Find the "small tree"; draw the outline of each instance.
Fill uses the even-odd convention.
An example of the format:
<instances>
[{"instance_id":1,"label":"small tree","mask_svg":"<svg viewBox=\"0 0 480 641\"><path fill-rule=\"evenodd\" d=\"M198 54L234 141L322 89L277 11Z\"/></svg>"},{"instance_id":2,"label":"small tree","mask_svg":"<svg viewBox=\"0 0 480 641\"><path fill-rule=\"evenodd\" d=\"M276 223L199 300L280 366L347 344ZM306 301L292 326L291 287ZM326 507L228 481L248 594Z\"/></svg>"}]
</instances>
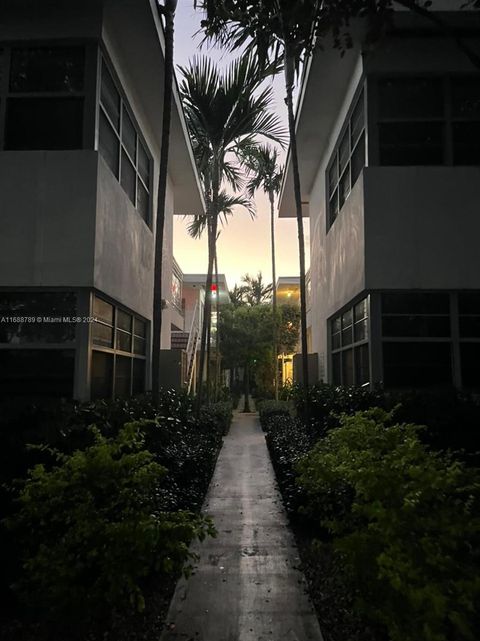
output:
<instances>
[{"instance_id":1,"label":"small tree","mask_svg":"<svg viewBox=\"0 0 480 641\"><path fill-rule=\"evenodd\" d=\"M272 327L272 320L271 307L264 305L229 307L223 310L219 326L222 349L226 361L232 367L243 367L244 373L245 412L250 412L249 402L251 373L256 360L261 358L271 345Z\"/></svg>"}]
</instances>

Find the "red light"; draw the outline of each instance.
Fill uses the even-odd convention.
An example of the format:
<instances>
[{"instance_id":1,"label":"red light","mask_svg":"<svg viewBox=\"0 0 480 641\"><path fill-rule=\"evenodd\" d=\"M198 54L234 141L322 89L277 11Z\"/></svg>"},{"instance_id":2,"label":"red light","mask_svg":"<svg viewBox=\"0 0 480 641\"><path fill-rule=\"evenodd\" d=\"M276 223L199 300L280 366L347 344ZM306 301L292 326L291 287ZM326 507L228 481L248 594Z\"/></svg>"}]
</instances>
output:
<instances>
[{"instance_id":1,"label":"red light","mask_svg":"<svg viewBox=\"0 0 480 641\"><path fill-rule=\"evenodd\" d=\"M217 286L216 284L212 284L211 286L211 290L212 292L216 292L217 290Z\"/></svg>"}]
</instances>

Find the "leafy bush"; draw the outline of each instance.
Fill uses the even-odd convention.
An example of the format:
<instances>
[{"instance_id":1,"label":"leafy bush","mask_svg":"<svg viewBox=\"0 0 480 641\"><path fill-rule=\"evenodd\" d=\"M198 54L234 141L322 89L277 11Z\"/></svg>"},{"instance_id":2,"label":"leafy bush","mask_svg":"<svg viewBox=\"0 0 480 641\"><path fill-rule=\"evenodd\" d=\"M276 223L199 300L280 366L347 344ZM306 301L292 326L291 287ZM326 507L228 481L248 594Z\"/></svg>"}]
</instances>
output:
<instances>
[{"instance_id":1,"label":"leafy bush","mask_svg":"<svg viewBox=\"0 0 480 641\"><path fill-rule=\"evenodd\" d=\"M397 422L406 422L428 426L420 434L421 440L436 450L442 451L451 450L460 458L472 465L480 465L480 405L471 395L455 390L443 390L442 392L426 391L416 391L399 394L386 394L386 406L388 410L396 405L395 415Z\"/></svg>"},{"instance_id":2,"label":"leafy bush","mask_svg":"<svg viewBox=\"0 0 480 641\"><path fill-rule=\"evenodd\" d=\"M143 610L142 581L152 573L169 574L176 573L191 555L188 546L192 538L202 539L213 532L212 524L202 517L185 512L167 513L158 508L159 487L168 470L154 461L154 455L144 449L144 439L136 422L124 425L116 437L108 439L95 428L90 429L95 442L84 450L78 450L71 454L52 452L57 462L50 470L43 464L35 465L24 482L18 498L19 509L6 523L22 543L24 571L16 586L24 601L55 618L74 619L103 617L114 609L127 608Z\"/></svg>"},{"instance_id":3,"label":"leafy bush","mask_svg":"<svg viewBox=\"0 0 480 641\"><path fill-rule=\"evenodd\" d=\"M265 430L265 422L275 416L291 416L291 404L287 401L264 400L256 404L259 415L260 421Z\"/></svg>"},{"instance_id":4,"label":"leafy bush","mask_svg":"<svg viewBox=\"0 0 480 641\"><path fill-rule=\"evenodd\" d=\"M298 385L293 385L289 390L289 395L294 402L299 418L312 420L317 423L319 427L327 430L332 427L336 427L338 423L337 416L343 413L351 414L357 411L367 410L371 407L383 406L385 402L383 393L379 391L371 391L365 388L335 386L321 383L311 387L307 390Z\"/></svg>"},{"instance_id":5,"label":"leafy bush","mask_svg":"<svg viewBox=\"0 0 480 641\"><path fill-rule=\"evenodd\" d=\"M392 415L379 408L350 416L343 415L338 429L333 430L298 464L299 484L307 498L305 510L320 528L328 531L358 594L358 608L366 617L385 626L392 641L463 641L476 639L475 629L480 629L480 583L479 570L480 516L480 476L478 471L448 457L428 450L418 437L422 429L412 424L393 424Z\"/></svg>"},{"instance_id":6,"label":"leafy bush","mask_svg":"<svg viewBox=\"0 0 480 641\"><path fill-rule=\"evenodd\" d=\"M303 500L302 490L296 482L295 464L311 450L318 437L314 431L310 430L300 421L289 416L276 414L265 419L263 425L266 432L266 439L272 462L281 491L286 509L291 517L297 516L299 507Z\"/></svg>"},{"instance_id":7,"label":"leafy bush","mask_svg":"<svg viewBox=\"0 0 480 641\"><path fill-rule=\"evenodd\" d=\"M221 434L226 434L230 426L232 418L232 403L229 401L222 401L202 407L200 415L200 422L206 425L211 425Z\"/></svg>"}]
</instances>

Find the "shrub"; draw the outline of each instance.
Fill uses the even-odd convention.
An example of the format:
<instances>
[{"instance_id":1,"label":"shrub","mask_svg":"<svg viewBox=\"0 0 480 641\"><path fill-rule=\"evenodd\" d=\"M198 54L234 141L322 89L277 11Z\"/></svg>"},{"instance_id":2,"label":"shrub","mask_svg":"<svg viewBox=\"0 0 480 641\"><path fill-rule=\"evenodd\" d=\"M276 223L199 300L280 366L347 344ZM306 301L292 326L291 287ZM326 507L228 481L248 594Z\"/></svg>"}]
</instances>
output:
<instances>
[{"instance_id":1,"label":"shrub","mask_svg":"<svg viewBox=\"0 0 480 641\"><path fill-rule=\"evenodd\" d=\"M228 401L222 401L202 407L200 415L200 422L206 426L210 426L224 436L228 431L232 420L232 403Z\"/></svg>"},{"instance_id":2,"label":"shrub","mask_svg":"<svg viewBox=\"0 0 480 641\"><path fill-rule=\"evenodd\" d=\"M131 423L124 426L115 438L105 438L97 428L90 428L94 444L70 454L51 452L57 462L49 470L42 464L36 465L23 483L18 498L19 510L7 520L7 525L21 542L24 573L15 587L25 602L55 619L85 621L106 616L116 609L143 610L142 581L153 573L168 574L177 573L191 554L188 548L191 538L202 539L213 532L211 521L186 512L167 513L158 508L159 489L167 471L154 460L154 455L144 449L144 439L136 423Z\"/></svg>"},{"instance_id":3,"label":"shrub","mask_svg":"<svg viewBox=\"0 0 480 641\"><path fill-rule=\"evenodd\" d=\"M297 516L298 509L303 499L302 490L296 482L295 464L312 448L317 439L317 435L300 421L289 416L276 414L264 420L264 428L266 432L266 439L275 473L283 496L285 507L291 516Z\"/></svg>"},{"instance_id":4,"label":"shrub","mask_svg":"<svg viewBox=\"0 0 480 641\"><path fill-rule=\"evenodd\" d=\"M421 427L410 424L393 424L392 416L379 408L351 416L343 416L339 428L330 432L298 465L299 483L307 498L305 509L321 528L326 528L333 538L333 544L353 582L352 589L358 591L358 608L368 618L385 626L392 641L450 641L473 640L480 624L479 611L480 590L479 565L480 521L480 477L478 471L439 453L430 452L420 440Z\"/></svg>"},{"instance_id":5,"label":"shrub","mask_svg":"<svg viewBox=\"0 0 480 641\"><path fill-rule=\"evenodd\" d=\"M291 403L287 401L264 400L256 404L259 415L260 421L265 430L265 423L274 416L291 416Z\"/></svg>"}]
</instances>

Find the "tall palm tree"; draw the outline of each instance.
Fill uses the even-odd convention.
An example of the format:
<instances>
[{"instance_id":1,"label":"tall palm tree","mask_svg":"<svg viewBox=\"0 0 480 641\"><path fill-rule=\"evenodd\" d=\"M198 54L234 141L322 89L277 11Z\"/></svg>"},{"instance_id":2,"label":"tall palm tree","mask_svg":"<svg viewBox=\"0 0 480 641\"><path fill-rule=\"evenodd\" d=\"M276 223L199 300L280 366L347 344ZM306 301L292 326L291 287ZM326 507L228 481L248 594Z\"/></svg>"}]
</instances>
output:
<instances>
[{"instance_id":1,"label":"tall palm tree","mask_svg":"<svg viewBox=\"0 0 480 641\"><path fill-rule=\"evenodd\" d=\"M277 310L276 281L275 236L275 218L274 201L280 190L283 177L283 168L278 165L279 154L277 149L267 145L262 145L248 150L243 162L250 176L247 186L247 193L252 198L257 190L262 189L268 195L270 204L271 249L272 275L273 339L273 360L275 376L274 383L275 398L278 400L279 375L278 370L278 333Z\"/></svg>"},{"instance_id":2,"label":"tall palm tree","mask_svg":"<svg viewBox=\"0 0 480 641\"><path fill-rule=\"evenodd\" d=\"M177 0L165 0L164 5L156 4L159 15L165 19L165 51L163 109L162 124L162 134L157 201L156 233L155 240L154 286L153 305L152 348L152 399L154 403L158 403L160 390L160 361L162 318L162 283L163 275L162 263L164 232L166 196L168 169L169 149L172 107L174 72L173 54L174 50L174 22Z\"/></svg>"},{"instance_id":3,"label":"tall palm tree","mask_svg":"<svg viewBox=\"0 0 480 641\"><path fill-rule=\"evenodd\" d=\"M233 215L235 207L245 207L253 219L256 214L252 199L246 197L242 195L229 194L223 189L219 193L218 204L218 218L222 224L227 224L229 217ZM207 214L203 214L194 216L187 226L188 233L193 238L200 238L207 227L208 218ZM206 350L207 372L207 403L210 398L211 383L210 378L211 354L211 318L210 324L207 328L207 346ZM216 398L218 389L219 365L219 334L218 329L219 307L218 292L215 301L215 309L217 316L216 347L216 359L215 384L214 389ZM217 247L215 246L214 266L215 272L215 283L218 284L218 256ZM218 231L217 236L217 241L220 234Z\"/></svg>"},{"instance_id":4,"label":"tall palm tree","mask_svg":"<svg viewBox=\"0 0 480 641\"><path fill-rule=\"evenodd\" d=\"M291 161L293 178L299 249L300 275L300 296L302 347L302 375L304 388L308 388L309 382L307 338L307 324L305 247L300 178L293 98L295 80L303 57L311 51L314 45L314 36L318 31L324 4L324 0L269 0L253 3L249 0L196 0L195 5L203 8L206 13L206 19L201 22L208 37L212 37L231 50L247 46L247 50L255 50L260 65L269 65L273 71L279 71L278 61L283 61Z\"/></svg>"},{"instance_id":5,"label":"tall palm tree","mask_svg":"<svg viewBox=\"0 0 480 641\"><path fill-rule=\"evenodd\" d=\"M181 69L183 76L180 88L187 122L193 142L195 155L202 176L207 205L208 261L205 304L200 356L200 382L197 400L197 413L202 403L202 380L205 363L206 341L211 314L211 287L220 207L219 196L223 182L227 180L234 189L238 188L241 181L240 172L234 161L245 148L251 146L258 136L269 138L278 142L283 142L283 130L277 116L268 111L272 101L272 87L260 87L265 79L265 71L261 69L253 56L244 55L233 63L222 73L210 59L203 57L194 58L189 67Z\"/></svg>"}]
</instances>

